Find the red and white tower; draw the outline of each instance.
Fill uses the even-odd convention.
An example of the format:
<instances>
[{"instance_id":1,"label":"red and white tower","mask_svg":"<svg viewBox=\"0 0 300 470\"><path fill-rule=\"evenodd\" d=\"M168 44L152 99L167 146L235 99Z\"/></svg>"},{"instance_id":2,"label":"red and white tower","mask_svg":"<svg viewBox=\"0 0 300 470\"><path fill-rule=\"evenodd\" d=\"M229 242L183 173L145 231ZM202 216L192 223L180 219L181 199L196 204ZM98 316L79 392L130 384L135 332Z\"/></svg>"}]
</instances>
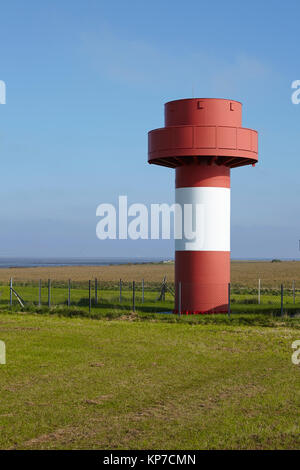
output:
<instances>
[{"instance_id":1,"label":"red and white tower","mask_svg":"<svg viewBox=\"0 0 300 470\"><path fill-rule=\"evenodd\" d=\"M257 131L242 127L242 104L234 100L197 98L172 101L165 104L165 127L149 131L148 162L176 169L176 200L183 208L185 204L199 205L202 209L201 226L196 229L202 236L193 242L184 238L175 240L175 283L176 289L175 310L180 306L181 313L207 313L228 311L228 284L230 280L230 169L249 164L255 165L258 159ZM179 299L177 298L179 285L181 286Z\"/></svg>"}]
</instances>

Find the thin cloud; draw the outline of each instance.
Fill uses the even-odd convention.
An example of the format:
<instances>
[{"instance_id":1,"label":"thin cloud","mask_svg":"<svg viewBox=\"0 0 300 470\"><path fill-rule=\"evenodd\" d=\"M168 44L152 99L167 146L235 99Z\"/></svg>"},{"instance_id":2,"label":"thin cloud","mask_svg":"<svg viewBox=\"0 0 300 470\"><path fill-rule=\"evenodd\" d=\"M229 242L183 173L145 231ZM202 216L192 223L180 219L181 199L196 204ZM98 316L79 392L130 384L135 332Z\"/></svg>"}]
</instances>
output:
<instances>
[{"instance_id":1,"label":"thin cloud","mask_svg":"<svg viewBox=\"0 0 300 470\"><path fill-rule=\"evenodd\" d=\"M215 89L222 90L229 94L238 92L237 90L241 91L246 88L255 90L261 86L265 87L266 82L272 74L271 67L263 63L256 58L247 56L239 56L231 63L222 63L218 72L213 75L213 85Z\"/></svg>"},{"instance_id":2,"label":"thin cloud","mask_svg":"<svg viewBox=\"0 0 300 470\"><path fill-rule=\"evenodd\" d=\"M153 89L169 89L173 91L194 90L195 95L208 96L236 95L245 92L257 92L261 86L264 91L266 82L272 73L271 68L256 57L251 57L244 55L233 57L231 61L224 61L221 52L217 55L203 51L177 51L173 54L163 46L161 48L138 39L131 39L119 36L107 27L103 27L98 33L86 33L82 35L82 53L87 57L94 68L103 76L114 81L140 87L147 87Z\"/></svg>"}]
</instances>

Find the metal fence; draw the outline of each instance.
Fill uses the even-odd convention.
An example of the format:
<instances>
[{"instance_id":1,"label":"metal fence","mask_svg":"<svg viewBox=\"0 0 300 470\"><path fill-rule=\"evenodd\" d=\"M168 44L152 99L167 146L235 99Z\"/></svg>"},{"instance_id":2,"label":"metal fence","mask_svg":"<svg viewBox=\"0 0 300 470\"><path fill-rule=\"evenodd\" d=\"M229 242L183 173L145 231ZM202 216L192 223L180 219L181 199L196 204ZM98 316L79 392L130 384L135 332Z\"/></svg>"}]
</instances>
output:
<instances>
[{"instance_id":1,"label":"metal fence","mask_svg":"<svg viewBox=\"0 0 300 470\"><path fill-rule=\"evenodd\" d=\"M289 285L279 283L273 287L264 287L262 279L258 281L256 288L240 286L235 284L213 286L217 308L211 308L209 295L212 289L211 285L194 285L190 283L180 283L176 286L164 279L162 283L152 282L147 282L143 280L110 282L97 279L81 282L69 280L64 282L51 279L47 280L21 282L12 280L0 286L0 307L11 307L18 306L23 308L30 307L50 308L59 307L72 308L76 307L86 309L90 312L96 309L120 309L134 311L155 312L200 313L204 312L183 312L182 305L185 299L196 296L200 303L208 306L206 310L210 313L221 311L225 313L246 312L253 312L296 313L300 312L300 280L298 286L295 281Z\"/></svg>"},{"instance_id":2,"label":"metal fence","mask_svg":"<svg viewBox=\"0 0 300 470\"><path fill-rule=\"evenodd\" d=\"M75 307L87 309L90 311L94 309L119 309L135 311L137 309L142 307L144 311L154 311L171 310L171 306L174 301L174 293L171 286L167 285L166 282L158 283L147 283L143 280L139 281L124 281L121 279L117 282L108 282L97 279L81 282L69 280L65 282L51 279L46 280L21 282L12 280L7 283L0 285L0 306L20 306L23 308L31 306L52 308L60 306L68 308Z\"/></svg>"}]
</instances>

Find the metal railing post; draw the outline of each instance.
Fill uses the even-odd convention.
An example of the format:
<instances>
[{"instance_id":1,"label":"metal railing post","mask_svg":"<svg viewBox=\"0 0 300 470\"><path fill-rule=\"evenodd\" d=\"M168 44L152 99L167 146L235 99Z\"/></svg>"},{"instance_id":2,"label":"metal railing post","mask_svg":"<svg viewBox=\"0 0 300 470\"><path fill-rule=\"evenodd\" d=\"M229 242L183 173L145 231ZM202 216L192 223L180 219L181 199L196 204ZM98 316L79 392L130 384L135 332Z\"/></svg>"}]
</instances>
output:
<instances>
[{"instance_id":1,"label":"metal railing post","mask_svg":"<svg viewBox=\"0 0 300 470\"><path fill-rule=\"evenodd\" d=\"M70 307L71 301L71 281L69 278L68 283L68 307Z\"/></svg>"},{"instance_id":2,"label":"metal railing post","mask_svg":"<svg viewBox=\"0 0 300 470\"><path fill-rule=\"evenodd\" d=\"M133 281L132 288L132 294L133 312L135 312L135 281Z\"/></svg>"},{"instance_id":3,"label":"metal railing post","mask_svg":"<svg viewBox=\"0 0 300 470\"><path fill-rule=\"evenodd\" d=\"M98 282L96 277L95 279L95 305L99 304L98 303Z\"/></svg>"},{"instance_id":4,"label":"metal railing post","mask_svg":"<svg viewBox=\"0 0 300 470\"><path fill-rule=\"evenodd\" d=\"M91 280L89 280L89 314L91 311Z\"/></svg>"},{"instance_id":5,"label":"metal railing post","mask_svg":"<svg viewBox=\"0 0 300 470\"><path fill-rule=\"evenodd\" d=\"M12 292L13 282L13 278L10 278L10 306L12 306Z\"/></svg>"},{"instance_id":6,"label":"metal railing post","mask_svg":"<svg viewBox=\"0 0 300 470\"><path fill-rule=\"evenodd\" d=\"M38 305L41 306L41 278L39 281L39 298Z\"/></svg>"},{"instance_id":7,"label":"metal railing post","mask_svg":"<svg viewBox=\"0 0 300 470\"><path fill-rule=\"evenodd\" d=\"M295 306L295 280L293 280L293 303Z\"/></svg>"},{"instance_id":8,"label":"metal railing post","mask_svg":"<svg viewBox=\"0 0 300 470\"><path fill-rule=\"evenodd\" d=\"M52 280L48 279L48 308L52 307L51 306L51 281Z\"/></svg>"}]
</instances>

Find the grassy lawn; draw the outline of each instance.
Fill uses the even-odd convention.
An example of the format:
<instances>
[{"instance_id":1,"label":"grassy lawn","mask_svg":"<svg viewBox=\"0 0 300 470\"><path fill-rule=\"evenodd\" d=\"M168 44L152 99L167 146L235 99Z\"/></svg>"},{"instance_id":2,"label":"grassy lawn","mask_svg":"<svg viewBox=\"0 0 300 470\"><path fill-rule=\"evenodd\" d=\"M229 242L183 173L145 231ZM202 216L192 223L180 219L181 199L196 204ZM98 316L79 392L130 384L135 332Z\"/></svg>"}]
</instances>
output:
<instances>
[{"instance_id":1,"label":"grassy lawn","mask_svg":"<svg viewBox=\"0 0 300 470\"><path fill-rule=\"evenodd\" d=\"M94 320L86 318L69 318L52 315L11 314L2 312L0 316L0 339L7 343L7 365L0 365L0 449L193 449L247 449L300 448L300 420L298 411L300 406L299 379L300 368L291 363L291 342L300 338L299 320L290 323L278 322L273 328L254 325L225 324L221 322L213 324L210 316L198 324L184 319L175 324L155 319L142 321L116 320Z\"/></svg>"}]
</instances>

